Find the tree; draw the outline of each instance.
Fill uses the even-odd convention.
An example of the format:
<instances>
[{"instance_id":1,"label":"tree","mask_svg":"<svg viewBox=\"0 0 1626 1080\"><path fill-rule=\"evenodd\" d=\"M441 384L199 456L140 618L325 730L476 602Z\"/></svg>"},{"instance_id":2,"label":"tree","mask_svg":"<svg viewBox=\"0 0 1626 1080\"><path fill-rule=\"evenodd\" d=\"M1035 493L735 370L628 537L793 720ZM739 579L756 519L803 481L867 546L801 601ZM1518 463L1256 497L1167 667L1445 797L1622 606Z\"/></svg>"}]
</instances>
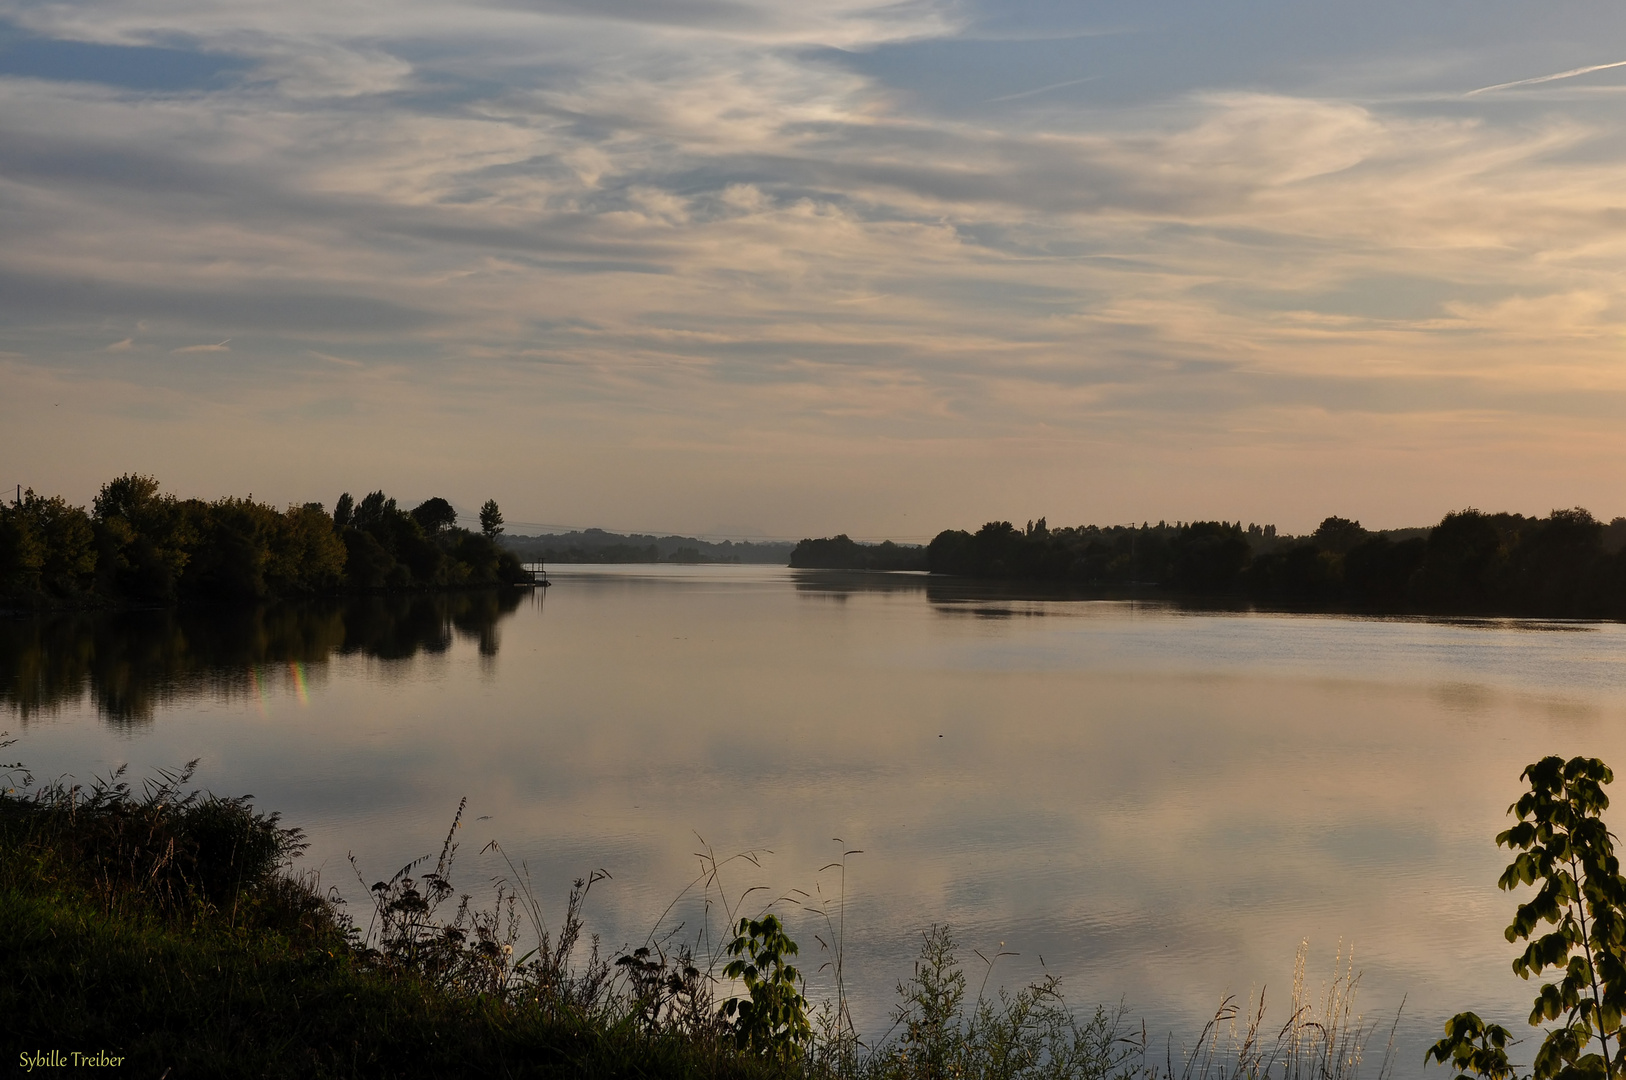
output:
<instances>
[{"instance_id":1,"label":"tree","mask_svg":"<svg viewBox=\"0 0 1626 1080\"><path fill-rule=\"evenodd\" d=\"M60 496L42 497L30 489L12 506L0 505L0 586L20 593L41 590L49 594L73 596L91 588L96 565L95 537L91 519L82 509L68 505Z\"/></svg>"},{"instance_id":2,"label":"tree","mask_svg":"<svg viewBox=\"0 0 1626 1080\"><path fill-rule=\"evenodd\" d=\"M23 514L21 506L0 505L0 594L10 593L23 594L35 591L46 556L45 546L28 515Z\"/></svg>"},{"instance_id":3,"label":"tree","mask_svg":"<svg viewBox=\"0 0 1626 1080\"><path fill-rule=\"evenodd\" d=\"M448 501L439 497L433 497L420 504L411 511L411 515L418 523L426 535L432 536L442 532L454 525L456 521L456 511Z\"/></svg>"},{"instance_id":4,"label":"tree","mask_svg":"<svg viewBox=\"0 0 1626 1080\"><path fill-rule=\"evenodd\" d=\"M380 490L375 490L364 497L354 510L350 521L357 528L373 530L386 526L395 515L399 513L395 499L388 497Z\"/></svg>"},{"instance_id":5,"label":"tree","mask_svg":"<svg viewBox=\"0 0 1626 1080\"><path fill-rule=\"evenodd\" d=\"M1504 605L1510 549L1522 519L1508 514L1487 514L1471 508L1448 514L1429 532L1426 556L1420 582L1424 599L1433 607L1458 612L1493 610Z\"/></svg>"},{"instance_id":6,"label":"tree","mask_svg":"<svg viewBox=\"0 0 1626 1080\"><path fill-rule=\"evenodd\" d=\"M1323 520L1310 538L1320 549L1341 554L1346 553L1369 535L1358 521L1331 516Z\"/></svg>"},{"instance_id":7,"label":"tree","mask_svg":"<svg viewBox=\"0 0 1626 1080\"><path fill-rule=\"evenodd\" d=\"M1602 580L1604 526L1583 508L1555 509L1546 520L1527 521L1510 556L1510 582L1513 602L1519 610L1551 616L1596 617L1606 612L1605 590L1599 587Z\"/></svg>"},{"instance_id":8,"label":"tree","mask_svg":"<svg viewBox=\"0 0 1626 1080\"><path fill-rule=\"evenodd\" d=\"M1193 522L1181 529L1174 541L1171 574L1175 586L1197 592L1220 592L1230 588L1248 563L1250 550L1246 537L1240 526L1222 522Z\"/></svg>"},{"instance_id":9,"label":"tree","mask_svg":"<svg viewBox=\"0 0 1626 1080\"><path fill-rule=\"evenodd\" d=\"M271 541L267 570L268 581L275 591L314 592L335 586L342 580L346 558L346 546L334 530L333 524L318 504L308 504L303 507L290 509L284 514Z\"/></svg>"},{"instance_id":10,"label":"tree","mask_svg":"<svg viewBox=\"0 0 1626 1080\"><path fill-rule=\"evenodd\" d=\"M479 512L479 521L482 533L488 538L494 539L503 532L504 519L495 500L488 499L482 506Z\"/></svg>"},{"instance_id":11,"label":"tree","mask_svg":"<svg viewBox=\"0 0 1626 1080\"><path fill-rule=\"evenodd\" d=\"M126 474L104 484L93 503L95 517L99 522L115 517L122 517L138 529L148 524L165 509L168 498L159 494L159 482L153 477L134 473Z\"/></svg>"},{"instance_id":12,"label":"tree","mask_svg":"<svg viewBox=\"0 0 1626 1080\"><path fill-rule=\"evenodd\" d=\"M96 562L97 574L113 592L140 599L167 602L174 599L177 582L188 560L187 548L195 538L189 524L173 496L160 493L156 478L137 474L127 474L105 484L93 501L96 542L99 549Z\"/></svg>"},{"instance_id":13,"label":"tree","mask_svg":"<svg viewBox=\"0 0 1626 1080\"><path fill-rule=\"evenodd\" d=\"M1522 885L1538 885L1535 897L1517 907L1506 940L1530 942L1513 964L1515 973L1526 979L1550 969L1563 977L1541 987L1528 1020L1532 1027L1555 1021L1560 1025L1547 1031L1533 1062L1532 1080L1615 1080L1626 1068L1626 1046L1622 1042L1622 1013L1626 1003L1626 878L1622 878L1611 835L1600 816L1610 803L1602 787L1613 780L1612 771L1599 760L1577 757L1567 761L1553 755L1527 767L1522 774L1531 789L1508 809L1518 822L1495 839L1517 854L1498 882L1501 889L1510 891ZM1461 1013L1446 1024L1446 1035L1425 1056L1489 1080L1509 1080L1515 1075L1505 1051L1511 1033L1500 1025L1486 1024L1474 1013ZM1554 929L1540 935L1544 922Z\"/></svg>"}]
</instances>

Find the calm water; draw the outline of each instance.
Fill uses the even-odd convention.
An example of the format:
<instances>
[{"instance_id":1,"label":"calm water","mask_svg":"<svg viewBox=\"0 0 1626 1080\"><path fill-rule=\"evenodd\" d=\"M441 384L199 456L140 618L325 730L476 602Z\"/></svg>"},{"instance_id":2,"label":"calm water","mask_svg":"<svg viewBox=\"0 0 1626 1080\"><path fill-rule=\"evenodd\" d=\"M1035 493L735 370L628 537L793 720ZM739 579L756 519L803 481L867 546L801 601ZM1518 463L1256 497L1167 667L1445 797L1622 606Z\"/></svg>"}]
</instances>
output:
<instances>
[{"instance_id":1,"label":"calm water","mask_svg":"<svg viewBox=\"0 0 1626 1080\"><path fill-rule=\"evenodd\" d=\"M127 761L136 776L200 757L199 782L222 793L250 793L308 831L324 881L359 895L346 853L355 853L369 882L438 847L460 797L470 798L458 879L477 894L501 867L476 853L491 838L528 863L541 895L559 909L570 878L602 866L614 877L594 887L588 915L608 947L641 942L694 874L701 842L722 855L758 849L761 867L732 863L726 887L834 900L840 875L822 868L848 848L846 958L861 1029L878 1034L925 927L951 924L980 980L972 947L1000 958L992 982L1020 983L1047 965L1078 1003L1123 1002L1153 1030L1190 1038L1226 993L1266 992L1281 1019L1298 942L1308 939L1312 985L1333 975L1335 953L1353 946L1364 1012L1391 1015L1405 997L1397 1073L1412 1076L1444 1017L1464 1007L1522 1026L1532 989L1512 975L1502 934L1513 905L1494 885L1506 858L1492 845L1525 764L1548 753L1595 755L1626 767L1626 629L1617 625L1394 621L1184 611L1140 603L977 596L907 576L855 577L769 568L561 567L545 596L436 598L275 610L223 620L196 613L0 624L0 711L36 775L90 777ZM824 923L786 907L795 932L816 960ZM693 931L701 912L681 903L667 921Z\"/></svg>"}]
</instances>

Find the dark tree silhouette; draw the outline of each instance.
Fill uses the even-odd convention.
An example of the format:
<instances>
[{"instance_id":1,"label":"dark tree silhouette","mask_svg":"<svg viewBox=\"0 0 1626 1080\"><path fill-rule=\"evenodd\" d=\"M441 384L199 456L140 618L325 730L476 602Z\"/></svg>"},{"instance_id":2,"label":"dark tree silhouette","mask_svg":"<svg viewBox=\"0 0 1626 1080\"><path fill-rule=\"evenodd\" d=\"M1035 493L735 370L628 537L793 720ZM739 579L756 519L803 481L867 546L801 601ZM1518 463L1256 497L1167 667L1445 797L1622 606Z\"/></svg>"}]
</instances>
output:
<instances>
[{"instance_id":1,"label":"dark tree silhouette","mask_svg":"<svg viewBox=\"0 0 1626 1080\"><path fill-rule=\"evenodd\" d=\"M479 512L479 521L482 533L488 538L493 539L502 533L504 520L495 500L488 499L482 506Z\"/></svg>"},{"instance_id":2,"label":"dark tree silhouette","mask_svg":"<svg viewBox=\"0 0 1626 1080\"><path fill-rule=\"evenodd\" d=\"M420 504L410 512L412 517L419 525L425 534L433 536L455 525L456 519L456 511L448 501L439 497L433 497Z\"/></svg>"},{"instance_id":3,"label":"dark tree silhouette","mask_svg":"<svg viewBox=\"0 0 1626 1080\"><path fill-rule=\"evenodd\" d=\"M342 528L349 526L352 522L355 504L351 495L345 491L336 502L333 518L335 527Z\"/></svg>"}]
</instances>

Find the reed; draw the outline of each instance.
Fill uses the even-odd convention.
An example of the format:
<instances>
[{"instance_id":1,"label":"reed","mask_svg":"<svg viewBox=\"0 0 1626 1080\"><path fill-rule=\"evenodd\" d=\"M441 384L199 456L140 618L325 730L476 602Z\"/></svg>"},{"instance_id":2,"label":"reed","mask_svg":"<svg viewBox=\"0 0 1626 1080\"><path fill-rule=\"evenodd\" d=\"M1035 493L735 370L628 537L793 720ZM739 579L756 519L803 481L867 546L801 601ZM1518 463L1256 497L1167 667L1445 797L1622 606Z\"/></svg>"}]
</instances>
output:
<instances>
[{"instance_id":1,"label":"reed","mask_svg":"<svg viewBox=\"0 0 1626 1080\"><path fill-rule=\"evenodd\" d=\"M1313 992L1306 977L1307 942L1299 943L1287 1015L1279 1027L1267 1019L1266 992L1240 1002L1234 997L1226 996L1193 1045L1176 1058L1171 1040L1161 1069L1148 1069L1148 1075L1170 1080L1352 1080L1362 1074L1370 1044L1382 1031L1381 1024L1362 1015L1357 1007L1359 972L1354 968L1353 950L1339 947L1332 979ZM1381 1056L1367 1068L1368 1074L1384 1080L1394 1072L1394 1037L1400 1014L1398 1008L1389 1028Z\"/></svg>"}]
</instances>

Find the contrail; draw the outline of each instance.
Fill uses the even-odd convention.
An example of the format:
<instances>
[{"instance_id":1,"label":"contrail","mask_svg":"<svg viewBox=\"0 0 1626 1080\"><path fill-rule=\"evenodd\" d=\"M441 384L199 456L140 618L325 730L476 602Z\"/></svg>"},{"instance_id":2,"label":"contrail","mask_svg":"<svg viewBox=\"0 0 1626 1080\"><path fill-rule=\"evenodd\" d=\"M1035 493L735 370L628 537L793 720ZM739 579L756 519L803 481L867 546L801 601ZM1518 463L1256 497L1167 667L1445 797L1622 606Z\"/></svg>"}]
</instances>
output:
<instances>
[{"instance_id":1,"label":"contrail","mask_svg":"<svg viewBox=\"0 0 1626 1080\"><path fill-rule=\"evenodd\" d=\"M1582 75L1598 71L1626 66L1626 61L1608 63L1588 66L1544 76L1513 81L1480 88L1468 92L1465 96L1470 96L1496 90L1555 81Z\"/></svg>"},{"instance_id":2,"label":"contrail","mask_svg":"<svg viewBox=\"0 0 1626 1080\"><path fill-rule=\"evenodd\" d=\"M1015 100L1040 94L1054 90L1081 84L1103 78L1102 74L1056 83L1029 90L1007 95L986 99L984 103L992 103Z\"/></svg>"}]
</instances>

